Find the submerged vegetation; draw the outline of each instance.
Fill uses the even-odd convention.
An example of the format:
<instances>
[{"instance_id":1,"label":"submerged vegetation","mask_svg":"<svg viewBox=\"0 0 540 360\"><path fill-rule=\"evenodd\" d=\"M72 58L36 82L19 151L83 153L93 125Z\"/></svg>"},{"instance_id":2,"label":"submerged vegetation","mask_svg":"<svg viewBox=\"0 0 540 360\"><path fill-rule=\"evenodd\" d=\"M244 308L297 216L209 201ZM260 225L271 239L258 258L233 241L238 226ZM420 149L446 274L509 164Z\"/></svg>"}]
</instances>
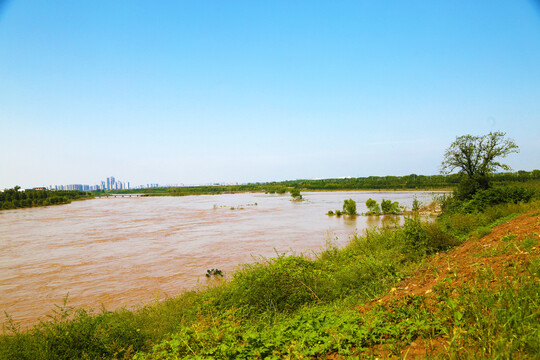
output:
<instances>
[{"instance_id":1,"label":"submerged vegetation","mask_svg":"<svg viewBox=\"0 0 540 360\"><path fill-rule=\"evenodd\" d=\"M291 189L290 192L290 194L293 200L295 201L299 201L303 200L303 198L299 190L297 189Z\"/></svg>"},{"instance_id":2,"label":"submerged vegetation","mask_svg":"<svg viewBox=\"0 0 540 360\"><path fill-rule=\"evenodd\" d=\"M335 212L331 210L330 210L325 214L330 216L337 215L338 217L342 215L346 215L353 216L358 215L357 211L356 202L351 199L347 199L349 200L344 200L343 206L343 210L335 210Z\"/></svg>"}]
</instances>

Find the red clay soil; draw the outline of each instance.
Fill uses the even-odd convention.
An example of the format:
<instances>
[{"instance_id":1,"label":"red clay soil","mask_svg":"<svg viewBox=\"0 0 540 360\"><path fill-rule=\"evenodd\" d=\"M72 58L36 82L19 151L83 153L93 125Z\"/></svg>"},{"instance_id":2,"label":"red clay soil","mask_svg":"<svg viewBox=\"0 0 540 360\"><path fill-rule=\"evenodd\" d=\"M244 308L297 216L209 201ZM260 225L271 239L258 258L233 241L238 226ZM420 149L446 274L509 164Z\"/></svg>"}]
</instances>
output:
<instances>
[{"instance_id":1,"label":"red clay soil","mask_svg":"<svg viewBox=\"0 0 540 360\"><path fill-rule=\"evenodd\" d=\"M491 268L494 274L501 274L506 268L520 264L527 264L531 258L540 255L540 246L533 247L530 252L523 251L516 244L525 239L532 236L540 239L540 215L537 210L520 216L508 222L502 224L492 229L491 233L480 238L473 236L459 246L445 253L438 254L429 259L420 271L400 283L385 296L360 308L359 311L365 312L378 303L382 303L407 296L426 295L429 299L433 288L449 275L453 280L448 284L453 288L474 281L478 268ZM446 344L445 339L437 339L428 341L417 339L402 351L400 358L415 359L425 358L427 353L444 351ZM373 350L383 358L396 358L382 348ZM508 235L515 236L511 242L502 238Z\"/></svg>"}]
</instances>

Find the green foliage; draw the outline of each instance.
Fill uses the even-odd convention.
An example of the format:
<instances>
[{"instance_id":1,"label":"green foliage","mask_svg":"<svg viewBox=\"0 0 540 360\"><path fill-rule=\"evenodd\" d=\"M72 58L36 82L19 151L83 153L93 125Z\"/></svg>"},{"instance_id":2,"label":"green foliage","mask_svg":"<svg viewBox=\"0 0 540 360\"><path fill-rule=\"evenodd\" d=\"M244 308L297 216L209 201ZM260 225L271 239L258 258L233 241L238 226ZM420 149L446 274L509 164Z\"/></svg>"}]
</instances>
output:
<instances>
[{"instance_id":1,"label":"green foliage","mask_svg":"<svg viewBox=\"0 0 540 360\"><path fill-rule=\"evenodd\" d=\"M475 234L478 238L481 238L485 236L490 234L491 232L491 227L487 226L482 226L478 228Z\"/></svg>"},{"instance_id":2,"label":"green foliage","mask_svg":"<svg viewBox=\"0 0 540 360\"><path fill-rule=\"evenodd\" d=\"M492 208L494 205L503 204L510 204L527 203L532 200L535 194L535 190L523 187L516 187L494 187L487 189L478 191L468 200L460 200L455 199L448 204L447 209L450 212L471 213L484 211L488 208Z\"/></svg>"},{"instance_id":3,"label":"green foliage","mask_svg":"<svg viewBox=\"0 0 540 360\"><path fill-rule=\"evenodd\" d=\"M331 216L335 215L334 211L330 210L329 210L326 215Z\"/></svg>"},{"instance_id":4,"label":"green foliage","mask_svg":"<svg viewBox=\"0 0 540 360\"><path fill-rule=\"evenodd\" d=\"M106 311L99 315L95 315L82 309L73 310L73 308L67 306L67 296L63 306L59 306L49 322L43 322L29 333L22 333L16 330L0 338L0 358L11 359L82 359L113 358L133 355L133 349L140 349L145 341L145 335L140 330L133 326L133 313L123 310L114 313Z\"/></svg>"},{"instance_id":5,"label":"green foliage","mask_svg":"<svg viewBox=\"0 0 540 360\"><path fill-rule=\"evenodd\" d=\"M441 334L444 329L440 319L436 319L423 305L425 300L420 297L395 302L389 305L376 306L366 314L360 314L358 311L329 306L303 308L295 315L276 324L259 329L240 326L230 318L220 319L214 318L211 326L199 327L184 327L169 340L164 341L154 347L150 353L138 353L135 359L168 359L172 358L195 359L205 358L238 359L264 358L269 359L292 358L325 358L328 353L347 357L366 350L370 347L385 343L401 346L419 337L428 337Z\"/></svg>"},{"instance_id":6,"label":"green foliage","mask_svg":"<svg viewBox=\"0 0 540 360\"><path fill-rule=\"evenodd\" d=\"M419 218L406 218L405 223L403 229L403 237L405 241L406 250L412 253L417 253L424 254L427 250L427 234Z\"/></svg>"},{"instance_id":7,"label":"green foliage","mask_svg":"<svg viewBox=\"0 0 540 360\"><path fill-rule=\"evenodd\" d=\"M401 210L400 206L398 202L393 202L390 200L384 200L384 198L381 202L381 209L384 214L400 214Z\"/></svg>"},{"instance_id":8,"label":"green foliage","mask_svg":"<svg viewBox=\"0 0 540 360\"><path fill-rule=\"evenodd\" d=\"M416 198L418 197L414 196L412 206L412 210L413 212L417 212L419 211L421 207L421 202Z\"/></svg>"},{"instance_id":9,"label":"green foliage","mask_svg":"<svg viewBox=\"0 0 540 360\"><path fill-rule=\"evenodd\" d=\"M451 319L447 325L448 333L453 335L447 351L451 354L460 354L459 358L478 357L510 359L519 358L537 358L540 353L540 323L538 319L538 305L540 301L540 288L537 280L540 275L538 260L525 267L515 269L508 267L509 273L494 276L490 269L485 269L478 275L476 283L472 286L462 286L457 289L457 298L452 301L451 305L443 309L441 315ZM492 288L494 283L499 284L497 289ZM457 311L462 316L455 316Z\"/></svg>"},{"instance_id":10,"label":"green foliage","mask_svg":"<svg viewBox=\"0 0 540 360\"><path fill-rule=\"evenodd\" d=\"M31 190L19 191L20 187L16 186L15 188L2 191L0 191L0 210L5 209L10 209L43 206L65 204L70 203L72 200L85 199L93 197L90 192L76 191L60 191L38 190Z\"/></svg>"},{"instance_id":11,"label":"green foliage","mask_svg":"<svg viewBox=\"0 0 540 360\"><path fill-rule=\"evenodd\" d=\"M302 200L302 196L299 190L297 189L291 189L290 191L291 197L294 199L292 200L298 201Z\"/></svg>"},{"instance_id":12,"label":"green foliage","mask_svg":"<svg viewBox=\"0 0 540 360\"><path fill-rule=\"evenodd\" d=\"M499 132L490 132L489 134L481 136L466 135L457 137L456 139L445 152L442 168L443 173L449 173L456 169L470 177L477 175L486 176L492 173L497 169L510 170L509 166L501 163L496 160L499 158L503 158L510 154L519 152L519 147L515 144L513 140L505 138L505 133Z\"/></svg>"},{"instance_id":13,"label":"green foliage","mask_svg":"<svg viewBox=\"0 0 540 360\"><path fill-rule=\"evenodd\" d=\"M447 174L456 169L464 176L462 179L456 192L456 198L460 200L465 200L470 198L478 191L489 188L489 175L493 173L497 169L510 170L509 166L498 162L497 158L503 158L510 154L519 152L519 149L512 139L505 139L505 133L499 132L492 132L483 136L464 135L457 138L446 151L444 157L441 168L442 172Z\"/></svg>"},{"instance_id":14,"label":"green foliage","mask_svg":"<svg viewBox=\"0 0 540 360\"><path fill-rule=\"evenodd\" d=\"M502 276L495 278L487 272L485 276L479 276L475 287L461 286L456 291L456 296L444 286L447 282L441 282L441 286L434 288L435 296L441 300L431 304L425 296L412 296L373 306L368 312L362 313L354 309L348 309L339 303L320 306L304 307L294 314L271 323L259 324L241 324L235 318L233 313L226 313L222 316L215 316L191 325L183 326L168 339L157 344L148 353L138 353L136 359L160 359L181 358L190 359L209 358L232 359L265 358L324 358L329 354L341 357L369 357L375 347L391 349L398 358L412 341L447 338L450 343L443 350L445 356L452 358L534 358L540 351L538 339L540 324L537 320L540 292L536 280L539 276L538 265L533 263L526 269L524 276ZM501 284L497 291L493 291L493 279Z\"/></svg>"},{"instance_id":15,"label":"green foliage","mask_svg":"<svg viewBox=\"0 0 540 360\"><path fill-rule=\"evenodd\" d=\"M476 174L471 176L463 176L457 188L454 192L454 196L459 200L465 200L469 199L474 196L477 192L488 189L490 186L488 176Z\"/></svg>"},{"instance_id":16,"label":"green foliage","mask_svg":"<svg viewBox=\"0 0 540 360\"><path fill-rule=\"evenodd\" d=\"M260 313L266 311L290 311L299 306L317 299L316 294L310 291L310 285L315 285L318 280L312 275L318 270L313 263L302 257L290 257L282 255L277 258L259 263L250 264L235 274L234 284L225 298L225 302L232 301L241 308L245 308L249 312L255 312Z\"/></svg>"},{"instance_id":17,"label":"green foliage","mask_svg":"<svg viewBox=\"0 0 540 360\"><path fill-rule=\"evenodd\" d=\"M357 210L356 203L354 200L350 199L346 200L344 200L343 209L343 213L347 215L357 215Z\"/></svg>"},{"instance_id":18,"label":"green foliage","mask_svg":"<svg viewBox=\"0 0 540 360\"><path fill-rule=\"evenodd\" d=\"M366 215L380 215L381 211L381 209L379 205L376 200L369 198L366 202L366 206L368 209L368 213L367 211Z\"/></svg>"}]
</instances>

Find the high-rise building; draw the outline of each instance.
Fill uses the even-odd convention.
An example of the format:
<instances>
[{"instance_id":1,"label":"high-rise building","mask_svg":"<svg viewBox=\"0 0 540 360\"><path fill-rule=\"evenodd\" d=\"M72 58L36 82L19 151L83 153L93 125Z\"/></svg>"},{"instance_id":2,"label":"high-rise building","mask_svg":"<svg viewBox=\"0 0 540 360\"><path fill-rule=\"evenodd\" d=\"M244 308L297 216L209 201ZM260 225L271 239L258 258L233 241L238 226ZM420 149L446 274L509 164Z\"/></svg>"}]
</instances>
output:
<instances>
[{"instance_id":1,"label":"high-rise building","mask_svg":"<svg viewBox=\"0 0 540 360\"><path fill-rule=\"evenodd\" d=\"M107 190L111 190L116 189L115 178L112 176L107 178Z\"/></svg>"}]
</instances>

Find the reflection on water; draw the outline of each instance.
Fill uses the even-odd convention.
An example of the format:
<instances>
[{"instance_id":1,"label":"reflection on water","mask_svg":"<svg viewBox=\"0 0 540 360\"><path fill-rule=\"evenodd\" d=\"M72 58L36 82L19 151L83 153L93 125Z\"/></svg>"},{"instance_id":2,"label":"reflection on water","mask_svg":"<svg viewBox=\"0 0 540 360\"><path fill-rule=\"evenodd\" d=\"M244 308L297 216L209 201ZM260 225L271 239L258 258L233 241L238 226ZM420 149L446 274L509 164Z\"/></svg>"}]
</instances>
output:
<instances>
[{"instance_id":1,"label":"reflection on water","mask_svg":"<svg viewBox=\"0 0 540 360\"><path fill-rule=\"evenodd\" d=\"M336 239L338 245L346 244L351 234L369 227L396 222L396 216L371 217L327 216L326 212L331 209L340 209L345 199L351 198L357 202L359 212L366 212L365 201L370 197L380 202L383 197L410 207L415 193L420 201L431 202L432 192L313 192L303 194L307 201L291 202L289 196L254 194L98 199L51 207L0 211L0 311L8 311L15 320L27 325L34 323L45 314L69 292L70 305L88 308L134 306L159 298L176 295L182 291L205 283L205 269L218 268L229 274L239 264L253 261L252 255L273 256L278 252L318 250L329 239Z\"/></svg>"},{"instance_id":2,"label":"reflection on water","mask_svg":"<svg viewBox=\"0 0 540 360\"><path fill-rule=\"evenodd\" d=\"M389 215L384 215L378 216L372 215L370 216L365 216L365 220L368 227L383 227L381 226L394 227L403 224L404 218L403 216Z\"/></svg>"}]
</instances>

